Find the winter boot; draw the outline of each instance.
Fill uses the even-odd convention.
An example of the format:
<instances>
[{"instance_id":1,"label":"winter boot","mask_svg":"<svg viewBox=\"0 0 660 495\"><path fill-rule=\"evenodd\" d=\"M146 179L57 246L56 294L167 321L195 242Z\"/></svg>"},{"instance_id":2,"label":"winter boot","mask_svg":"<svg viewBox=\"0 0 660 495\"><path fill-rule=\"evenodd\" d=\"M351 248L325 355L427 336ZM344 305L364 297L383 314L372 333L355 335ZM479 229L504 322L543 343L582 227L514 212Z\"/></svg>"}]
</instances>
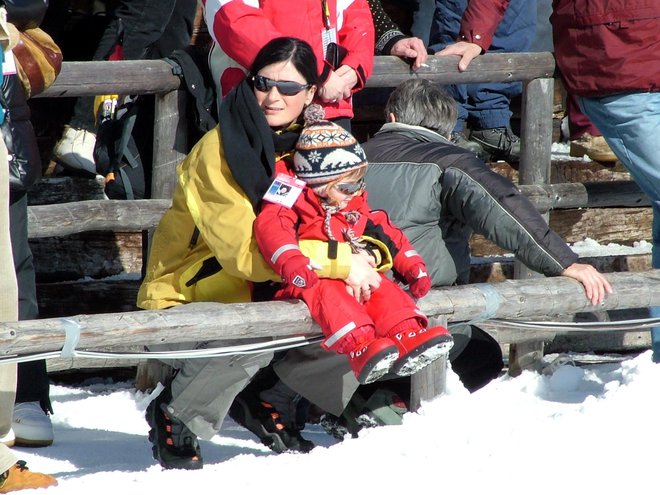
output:
<instances>
[{"instance_id":1,"label":"winter boot","mask_svg":"<svg viewBox=\"0 0 660 495\"><path fill-rule=\"evenodd\" d=\"M503 160L510 163L518 163L520 158L521 143L519 137L508 127L500 127L497 128L473 130L470 135L469 140L478 143L484 150L491 155L491 161Z\"/></svg>"},{"instance_id":2,"label":"winter boot","mask_svg":"<svg viewBox=\"0 0 660 495\"><path fill-rule=\"evenodd\" d=\"M408 407L398 394L393 391L386 388L379 388L370 396L368 401L364 404L362 412L356 419L357 423L366 428L388 425L401 425L403 415L408 412Z\"/></svg>"},{"instance_id":3,"label":"winter boot","mask_svg":"<svg viewBox=\"0 0 660 495\"><path fill-rule=\"evenodd\" d=\"M229 410L229 416L237 423L256 435L262 443L277 453L290 452L299 452L306 453L312 450L315 445L300 434L300 428L288 426L282 423L280 415L270 403L260 400L257 394L247 388L237 396Z\"/></svg>"},{"instance_id":4,"label":"winter boot","mask_svg":"<svg viewBox=\"0 0 660 495\"><path fill-rule=\"evenodd\" d=\"M44 488L58 485L57 480L52 476L45 474L29 471L26 465L25 461L19 461L4 473L0 473L0 494L29 489Z\"/></svg>"},{"instance_id":5,"label":"winter boot","mask_svg":"<svg viewBox=\"0 0 660 495\"><path fill-rule=\"evenodd\" d=\"M62 137L56 144L53 151L55 157L63 166L76 170L82 170L92 175L96 175L96 167L93 154L97 136L93 133L84 129L78 129L65 125Z\"/></svg>"},{"instance_id":6,"label":"winter boot","mask_svg":"<svg viewBox=\"0 0 660 495\"><path fill-rule=\"evenodd\" d=\"M39 447L48 446L52 444L54 440L54 432L52 423L49 415L45 412L38 401L26 402L16 403L14 407L12 423L12 428L15 434L15 443L18 446L31 447Z\"/></svg>"},{"instance_id":7,"label":"winter boot","mask_svg":"<svg viewBox=\"0 0 660 495\"><path fill-rule=\"evenodd\" d=\"M359 383L364 384L374 382L389 372L393 364L399 356L397 349L397 345L389 338L379 338L366 343L358 344L353 350L348 353L349 363Z\"/></svg>"},{"instance_id":8,"label":"winter boot","mask_svg":"<svg viewBox=\"0 0 660 495\"><path fill-rule=\"evenodd\" d=\"M578 139L570 141L570 156L575 157L582 157L586 154L592 161L602 162L613 166L617 159L617 158L605 140L603 136L592 136L588 133L586 133Z\"/></svg>"},{"instance_id":9,"label":"winter boot","mask_svg":"<svg viewBox=\"0 0 660 495\"><path fill-rule=\"evenodd\" d=\"M182 469L191 470L203 468L203 462L197 437L187 428L185 424L171 415L167 409L167 405L171 400L171 390L167 387L147 407L145 417L151 428L149 435L149 440L152 444L153 457L166 469Z\"/></svg>"},{"instance_id":10,"label":"winter boot","mask_svg":"<svg viewBox=\"0 0 660 495\"><path fill-rule=\"evenodd\" d=\"M485 152L481 145L476 142L468 140L462 132L452 132L451 136L451 140L452 144L469 151L482 160L486 161L490 158L490 154Z\"/></svg>"},{"instance_id":11,"label":"winter boot","mask_svg":"<svg viewBox=\"0 0 660 495\"><path fill-rule=\"evenodd\" d=\"M439 326L428 328L423 328L416 319L410 319L402 322L392 329L390 338L395 342L399 353L399 358L392 367L391 371L400 376L406 376L414 374L442 356L446 356L453 345L453 338L447 329Z\"/></svg>"},{"instance_id":12,"label":"winter boot","mask_svg":"<svg viewBox=\"0 0 660 495\"><path fill-rule=\"evenodd\" d=\"M319 423L326 433L331 436L340 441L343 441L346 436L350 434L355 438L357 435L357 431L354 436L348 427L346 420L343 416L338 417L329 413L324 413L321 417Z\"/></svg>"},{"instance_id":13,"label":"winter boot","mask_svg":"<svg viewBox=\"0 0 660 495\"><path fill-rule=\"evenodd\" d=\"M395 344L388 338L376 338L374 325L369 324L354 328L331 346L326 347L338 353L347 355L351 367L359 383L366 384L377 380L388 373L393 363L398 358L398 352Z\"/></svg>"}]
</instances>

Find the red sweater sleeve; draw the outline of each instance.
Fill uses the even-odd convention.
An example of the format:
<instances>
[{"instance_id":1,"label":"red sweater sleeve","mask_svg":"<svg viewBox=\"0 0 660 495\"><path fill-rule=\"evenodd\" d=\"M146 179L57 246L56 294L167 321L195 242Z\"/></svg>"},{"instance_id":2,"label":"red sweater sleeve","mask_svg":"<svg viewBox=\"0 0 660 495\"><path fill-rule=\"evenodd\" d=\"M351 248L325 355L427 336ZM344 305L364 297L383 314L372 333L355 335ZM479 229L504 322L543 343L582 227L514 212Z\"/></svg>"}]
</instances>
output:
<instances>
[{"instance_id":1,"label":"red sweater sleeve","mask_svg":"<svg viewBox=\"0 0 660 495\"><path fill-rule=\"evenodd\" d=\"M369 219L371 224L365 231L365 235L373 235L388 244L389 250L393 257L393 267L396 272L403 276L408 273L413 266L420 264L424 264L424 261L414 248L405 234L389 220L387 213L381 210L375 210L370 212ZM378 230L384 235L377 235Z\"/></svg>"},{"instance_id":2,"label":"red sweater sleeve","mask_svg":"<svg viewBox=\"0 0 660 495\"><path fill-rule=\"evenodd\" d=\"M375 30L370 9L366 0L354 0L348 8L343 12L343 24L338 33L338 43L347 49L348 53L341 65L348 65L356 71L359 81L353 88L353 92L361 90L365 85L373 70L375 38Z\"/></svg>"},{"instance_id":3,"label":"red sweater sleeve","mask_svg":"<svg viewBox=\"0 0 660 495\"><path fill-rule=\"evenodd\" d=\"M273 203L264 202L260 211L254 223L254 233L257 244L262 255L266 261L277 273L281 275L281 265L293 256L302 254L299 248L295 227L298 219L296 214L292 209Z\"/></svg>"},{"instance_id":4,"label":"red sweater sleeve","mask_svg":"<svg viewBox=\"0 0 660 495\"><path fill-rule=\"evenodd\" d=\"M509 4L510 0L469 0L467 9L464 13L461 24L458 41L465 41L477 44L486 52L491 45L494 34L499 24L502 20Z\"/></svg>"}]
</instances>

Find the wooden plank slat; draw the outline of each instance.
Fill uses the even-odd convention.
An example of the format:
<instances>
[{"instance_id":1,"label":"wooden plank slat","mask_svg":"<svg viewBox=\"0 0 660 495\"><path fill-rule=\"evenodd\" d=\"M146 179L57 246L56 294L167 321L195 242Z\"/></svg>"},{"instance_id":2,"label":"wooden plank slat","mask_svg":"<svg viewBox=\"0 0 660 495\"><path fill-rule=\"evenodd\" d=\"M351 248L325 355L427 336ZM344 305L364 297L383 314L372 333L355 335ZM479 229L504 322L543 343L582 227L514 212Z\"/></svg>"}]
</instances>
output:
<instances>
[{"instance_id":1,"label":"wooden plank slat","mask_svg":"<svg viewBox=\"0 0 660 495\"><path fill-rule=\"evenodd\" d=\"M163 199L157 200L95 200L28 207L28 234L29 238L61 236L88 231L98 230L123 231L129 232L145 230L156 226L165 211L171 204L170 200Z\"/></svg>"},{"instance_id":2,"label":"wooden plank slat","mask_svg":"<svg viewBox=\"0 0 660 495\"><path fill-rule=\"evenodd\" d=\"M171 66L162 60L126 60L124 61L91 61L77 62L67 61L63 62L61 71L54 83L43 92L34 96L38 98L90 96L106 94L128 94L132 95L164 93L178 89L181 83L181 79L173 74Z\"/></svg>"},{"instance_id":3,"label":"wooden plank slat","mask_svg":"<svg viewBox=\"0 0 660 495\"><path fill-rule=\"evenodd\" d=\"M87 201L44 205L32 205L28 207L29 238L34 238L67 235L92 230L134 231L147 230L156 226L160 218L171 202L165 199L151 200L91 200ZM523 185L518 187L539 210L603 207L650 207L648 199L635 183L630 181L613 181L615 182L550 184L540 185ZM624 210L622 214L627 215L635 210ZM70 186L70 181L65 181L64 186Z\"/></svg>"},{"instance_id":4,"label":"wooden plank slat","mask_svg":"<svg viewBox=\"0 0 660 495\"><path fill-rule=\"evenodd\" d=\"M67 329L79 331L79 348L90 348L165 343L243 339L265 339L295 335L315 336L321 333L311 318L304 301L278 301L272 302L239 304L193 303L163 311L141 311L0 323L0 356L61 349ZM448 321L468 321L481 318L516 319L531 319L541 314L546 316L590 311L660 306L660 269L634 273L613 273L607 275L615 291L597 308L592 307L584 295L583 287L577 281L564 277L541 278L530 280L511 280L495 284L481 284L432 290L427 296L419 301L419 307L428 317L445 316Z\"/></svg>"},{"instance_id":5,"label":"wooden plank slat","mask_svg":"<svg viewBox=\"0 0 660 495\"><path fill-rule=\"evenodd\" d=\"M475 59L464 73L457 70L458 57L428 57L427 66L413 72L408 64L400 58L391 56L375 56L373 73L367 82L367 87L394 87L410 77L422 77L445 84L480 82L525 81L537 78L553 78L555 64L552 54L548 52L518 53L502 54L488 53ZM178 89L182 81L172 73L172 67L163 60L139 60L137 61L105 61L63 62L61 71L53 85L35 98L87 96L101 94L153 94L164 93Z\"/></svg>"},{"instance_id":6,"label":"wooden plank slat","mask_svg":"<svg viewBox=\"0 0 660 495\"><path fill-rule=\"evenodd\" d=\"M456 69L460 58L456 56L436 57L432 56L427 59L426 66L413 72L408 64L397 57L387 56L375 57L373 71L367 83L366 87L396 87L402 82L413 77L425 78L443 84L452 84L490 82L526 81L537 78L553 78L555 64L553 55L547 51L536 53L514 53L504 54L488 53L474 59L466 71L460 72Z\"/></svg>"}]
</instances>

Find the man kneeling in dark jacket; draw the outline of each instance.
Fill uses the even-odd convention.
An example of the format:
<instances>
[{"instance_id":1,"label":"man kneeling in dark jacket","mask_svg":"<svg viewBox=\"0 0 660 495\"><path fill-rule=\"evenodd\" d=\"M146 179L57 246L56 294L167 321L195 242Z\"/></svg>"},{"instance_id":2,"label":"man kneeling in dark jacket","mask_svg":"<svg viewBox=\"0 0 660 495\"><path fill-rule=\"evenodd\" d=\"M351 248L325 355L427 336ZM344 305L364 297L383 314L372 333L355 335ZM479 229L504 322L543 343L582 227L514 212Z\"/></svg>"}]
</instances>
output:
<instances>
[{"instance_id":1,"label":"man kneeling in dark jacket","mask_svg":"<svg viewBox=\"0 0 660 495\"><path fill-rule=\"evenodd\" d=\"M590 265L577 263L578 257L551 228L529 200L521 194L512 182L491 170L473 154L451 143L449 139L456 120L455 101L434 83L423 79L409 79L393 91L386 105L386 124L363 146L370 164L365 178L371 207L386 210L392 222L399 226L425 261L434 287L468 283L470 268L470 251L469 240L473 232L479 233L497 245L511 252L529 268L550 277L562 275L574 278L583 284L587 299L598 305L612 288L603 275ZM456 343L449 356L452 368L469 391L475 391L499 375L503 367L501 348L491 336L476 326L466 324L451 328ZM397 390L406 402L409 384L390 384L378 381L372 388ZM355 402L364 404L375 391L359 387ZM352 411L368 423L371 415L368 404L361 409L353 407ZM371 424L379 424L377 413Z\"/></svg>"}]
</instances>

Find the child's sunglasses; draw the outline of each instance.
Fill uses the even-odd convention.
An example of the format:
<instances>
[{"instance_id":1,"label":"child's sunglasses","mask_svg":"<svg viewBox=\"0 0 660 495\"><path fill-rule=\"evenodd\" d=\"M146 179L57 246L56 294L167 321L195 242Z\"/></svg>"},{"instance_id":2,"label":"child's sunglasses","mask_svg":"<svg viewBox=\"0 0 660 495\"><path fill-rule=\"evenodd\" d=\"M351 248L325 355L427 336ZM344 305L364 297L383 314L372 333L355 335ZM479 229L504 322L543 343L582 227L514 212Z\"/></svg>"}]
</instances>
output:
<instances>
[{"instance_id":1,"label":"child's sunglasses","mask_svg":"<svg viewBox=\"0 0 660 495\"><path fill-rule=\"evenodd\" d=\"M364 189L365 184L364 181L364 177L355 182L349 182L345 183L341 182L334 184L333 186L336 190L342 194L347 196L355 194Z\"/></svg>"},{"instance_id":2,"label":"child's sunglasses","mask_svg":"<svg viewBox=\"0 0 660 495\"><path fill-rule=\"evenodd\" d=\"M259 75L255 75L252 79L254 84L255 89L261 92L267 93L274 87L276 87L281 95L288 96L292 96L296 95L302 91L311 87L311 84L304 85L293 81L276 81L267 77Z\"/></svg>"}]
</instances>

